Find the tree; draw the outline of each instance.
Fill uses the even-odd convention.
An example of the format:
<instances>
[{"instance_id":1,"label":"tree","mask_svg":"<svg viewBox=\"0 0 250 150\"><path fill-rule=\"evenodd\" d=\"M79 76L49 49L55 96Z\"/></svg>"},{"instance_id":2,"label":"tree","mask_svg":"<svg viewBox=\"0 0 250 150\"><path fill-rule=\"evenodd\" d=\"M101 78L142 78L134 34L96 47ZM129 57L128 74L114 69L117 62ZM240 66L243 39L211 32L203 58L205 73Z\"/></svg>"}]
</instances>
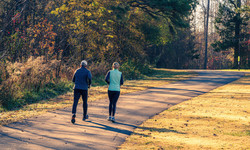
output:
<instances>
[{"instance_id":1,"label":"tree","mask_svg":"<svg viewBox=\"0 0 250 150\"><path fill-rule=\"evenodd\" d=\"M195 41L195 37L193 34L193 30L192 32L191 28L186 28L184 29L178 30L178 34L176 36L172 41L167 43L166 45L160 46L157 48L162 49L163 49L163 53L160 56L158 61L157 62L156 66L158 67L171 68L182 69L186 68L185 69L190 67L190 62L194 59L198 59L199 55L197 55L197 51L195 48L195 44L194 39Z\"/></svg>"},{"instance_id":2,"label":"tree","mask_svg":"<svg viewBox=\"0 0 250 150\"><path fill-rule=\"evenodd\" d=\"M205 54L204 65L204 69L207 69L207 54L208 40L208 32L209 20L209 16L210 4L210 0L208 0L207 9L206 15L206 19L205 34Z\"/></svg>"},{"instance_id":3,"label":"tree","mask_svg":"<svg viewBox=\"0 0 250 150\"><path fill-rule=\"evenodd\" d=\"M132 7L140 8L140 9L154 18L160 18L165 19L168 23L169 28L172 33L174 33L176 28L181 27L179 28L187 27L188 25L186 21L185 21L187 17L189 17L195 7L197 3L197 0L177 0L179 1L173 0L163 0L159 1L153 0L132 0L127 3Z\"/></svg>"},{"instance_id":4,"label":"tree","mask_svg":"<svg viewBox=\"0 0 250 150\"><path fill-rule=\"evenodd\" d=\"M231 49L232 47L234 50L234 68L238 68L238 56L240 56L241 57L241 66L246 65L246 64L242 64L244 62L246 63L246 58L248 51L248 46L250 45L243 45L246 41L248 36L249 36L249 32L245 30L243 30L247 27L249 19L249 13L250 11L249 6L247 6L245 2L243 6L241 0L228 0L221 3L220 4L218 13L215 22L217 32L219 33L220 39L212 44L212 47L213 45L215 51L227 51Z\"/></svg>"}]
</instances>

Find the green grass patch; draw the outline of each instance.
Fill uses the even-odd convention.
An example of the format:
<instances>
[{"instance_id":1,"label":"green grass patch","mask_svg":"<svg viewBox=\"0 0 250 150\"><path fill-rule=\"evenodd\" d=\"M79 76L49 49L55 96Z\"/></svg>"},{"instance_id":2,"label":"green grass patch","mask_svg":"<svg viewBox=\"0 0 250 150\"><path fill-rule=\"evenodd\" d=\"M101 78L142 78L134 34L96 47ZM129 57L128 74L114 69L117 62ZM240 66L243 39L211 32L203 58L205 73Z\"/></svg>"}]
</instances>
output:
<instances>
[{"instance_id":1,"label":"green grass patch","mask_svg":"<svg viewBox=\"0 0 250 150\"><path fill-rule=\"evenodd\" d=\"M196 73L188 71L182 70L166 69L164 69L154 68L154 71L152 71L147 75L143 76L142 80L143 79L146 80L146 79L153 80L168 80L179 79L180 77L185 78L185 75L196 74Z\"/></svg>"},{"instance_id":2,"label":"green grass patch","mask_svg":"<svg viewBox=\"0 0 250 150\"><path fill-rule=\"evenodd\" d=\"M94 87L99 86L103 86L107 84L105 81L105 76L103 75L97 77L93 77L92 82L92 86Z\"/></svg>"},{"instance_id":3,"label":"green grass patch","mask_svg":"<svg viewBox=\"0 0 250 150\"><path fill-rule=\"evenodd\" d=\"M21 108L26 105L36 103L42 100L51 99L49 98L54 98L59 95L61 95L69 91L72 91L73 84L69 82L61 82L63 81L56 83L49 83L47 84L38 91L34 90L29 90L25 89L22 91L17 91L18 93L17 97L19 97L20 98L15 98L11 97L2 104L0 108L0 112L12 110L17 110Z\"/></svg>"},{"instance_id":4,"label":"green grass patch","mask_svg":"<svg viewBox=\"0 0 250 150\"><path fill-rule=\"evenodd\" d=\"M225 135L229 135L241 137L244 136L250 136L250 130L244 130L246 131L233 132L229 133L225 133Z\"/></svg>"}]
</instances>

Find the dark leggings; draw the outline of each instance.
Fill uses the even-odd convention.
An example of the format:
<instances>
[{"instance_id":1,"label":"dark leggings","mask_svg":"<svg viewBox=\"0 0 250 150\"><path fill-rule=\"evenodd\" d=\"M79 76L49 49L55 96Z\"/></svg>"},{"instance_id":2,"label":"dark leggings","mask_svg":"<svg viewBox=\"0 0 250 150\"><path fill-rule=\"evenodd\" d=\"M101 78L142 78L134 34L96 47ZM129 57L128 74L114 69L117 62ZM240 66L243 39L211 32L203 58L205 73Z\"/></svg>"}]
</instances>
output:
<instances>
[{"instance_id":1,"label":"dark leggings","mask_svg":"<svg viewBox=\"0 0 250 150\"><path fill-rule=\"evenodd\" d=\"M87 114L87 110L88 104L87 105L88 92L87 90L75 89L74 90L74 101L72 109L72 114L75 114L76 112L76 110L80 96L82 95L83 105L83 115L85 118Z\"/></svg>"},{"instance_id":2,"label":"dark leggings","mask_svg":"<svg viewBox=\"0 0 250 150\"><path fill-rule=\"evenodd\" d=\"M116 104L118 100L120 93L120 91L108 91L108 95L110 103L109 104L109 116L114 116L115 114L116 108Z\"/></svg>"}]
</instances>

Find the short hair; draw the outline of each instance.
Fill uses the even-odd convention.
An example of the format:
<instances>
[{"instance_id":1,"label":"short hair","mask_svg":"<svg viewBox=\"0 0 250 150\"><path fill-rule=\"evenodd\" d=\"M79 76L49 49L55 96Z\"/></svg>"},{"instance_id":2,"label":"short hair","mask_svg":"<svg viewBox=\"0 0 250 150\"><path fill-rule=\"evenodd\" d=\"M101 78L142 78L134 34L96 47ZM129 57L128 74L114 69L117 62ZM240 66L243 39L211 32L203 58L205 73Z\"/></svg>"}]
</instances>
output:
<instances>
[{"instance_id":1,"label":"short hair","mask_svg":"<svg viewBox=\"0 0 250 150\"><path fill-rule=\"evenodd\" d=\"M81 66L85 66L83 67L87 66L87 62L88 61L84 60L81 62Z\"/></svg>"},{"instance_id":2,"label":"short hair","mask_svg":"<svg viewBox=\"0 0 250 150\"><path fill-rule=\"evenodd\" d=\"M119 63L118 62L114 62L112 66L115 68L118 68L119 67Z\"/></svg>"}]
</instances>

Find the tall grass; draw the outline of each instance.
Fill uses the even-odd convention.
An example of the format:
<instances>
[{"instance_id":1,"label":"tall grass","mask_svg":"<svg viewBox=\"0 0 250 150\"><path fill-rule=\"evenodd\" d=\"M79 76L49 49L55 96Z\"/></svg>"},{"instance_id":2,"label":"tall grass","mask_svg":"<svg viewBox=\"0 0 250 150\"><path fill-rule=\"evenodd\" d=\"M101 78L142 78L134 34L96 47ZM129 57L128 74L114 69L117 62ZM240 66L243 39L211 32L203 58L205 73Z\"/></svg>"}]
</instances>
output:
<instances>
[{"instance_id":1,"label":"tall grass","mask_svg":"<svg viewBox=\"0 0 250 150\"><path fill-rule=\"evenodd\" d=\"M72 84L67 80L73 76L67 73L61 74L58 78L58 69L65 70L69 68L62 66L60 61L56 60L52 60L46 61L44 57L36 57L38 58L30 57L25 63L21 63L15 62L17 63L6 62L5 64L1 64L1 74L0 97L0 101L1 111L15 109L27 104L33 103L43 99L51 98L64 93L72 88Z\"/></svg>"}]
</instances>

